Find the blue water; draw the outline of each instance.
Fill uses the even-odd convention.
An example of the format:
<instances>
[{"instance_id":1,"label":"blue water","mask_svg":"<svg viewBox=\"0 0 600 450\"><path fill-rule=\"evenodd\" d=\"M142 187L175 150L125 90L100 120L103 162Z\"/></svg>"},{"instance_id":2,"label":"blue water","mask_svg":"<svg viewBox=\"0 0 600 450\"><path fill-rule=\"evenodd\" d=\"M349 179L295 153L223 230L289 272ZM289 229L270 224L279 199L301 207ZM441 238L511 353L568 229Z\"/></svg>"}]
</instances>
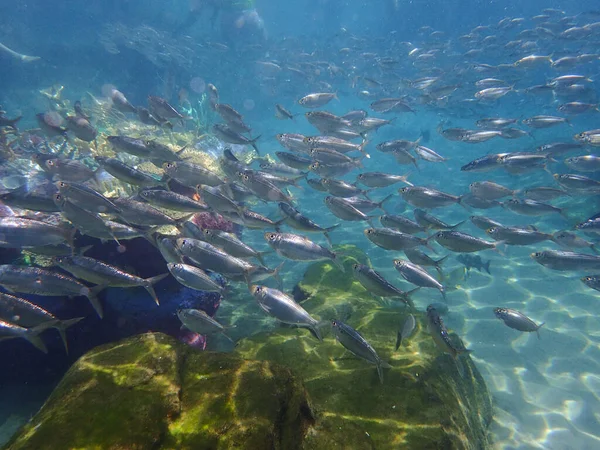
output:
<instances>
[{"instance_id":1,"label":"blue water","mask_svg":"<svg viewBox=\"0 0 600 450\"><path fill-rule=\"evenodd\" d=\"M563 116L556 107L570 100L598 104L600 62L597 58L564 70L544 62L528 67L485 70L475 64L508 65L529 54L550 55L553 60L570 55L595 54L600 47L600 29L578 39L562 39L560 32L600 21L599 7L594 2L406 1L350 2L311 0L289 2L257 1L253 9L222 11L214 17L211 6L190 1L39 1L0 2L0 42L19 53L41 57L39 61L24 63L0 51L0 104L10 117L22 115L19 130L38 127L34 115L51 107L40 91L56 85L64 86L62 97L73 102L80 98L87 108L111 85L121 90L134 105L145 105L148 94L162 96L182 110L190 105L200 111L207 82L217 86L222 102L234 106L251 126L263 154L283 150L274 137L277 133L318 134L302 115L306 112L296 101L312 92L336 92L339 98L321 108L340 116L353 109L365 109L371 116L395 120L392 124L367 135L365 170L407 174L414 185L433 187L455 195L465 194L474 181L492 180L517 191L532 186L557 186L549 172L538 170L516 175L501 170L485 173L461 173L460 166L489 153L532 151L539 145L560 141L572 142L574 134L599 127L598 111L568 117L571 123L537 131L517 123L532 135L514 140L494 139L477 145L447 140L436 131L439 126L475 129L475 121L485 117L525 118L543 114ZM445 323L461 336L488 383L496 401L497 411L492 429L497 449L600 449L600 366L599 362L600 311L596 293L578 280L589 272L552 272L529 258L532 251L560 248L550 241L525 247L513 246L480 253L484 260L492 260L490 275L472 270L469 278L458 280L459 288L448 293L451 309ZM177 303L157 316L148 311L153 306L143 292L135 299L141 312L137 319L119 317L120 311L112 307L111 325L101 336L90 332L101 328L99 319L90 316L78 331L86 342L71 339L71 355L64 355L58 338L49 341L50 354L46 357L23 342L3 342L0 349L7 373L0 373L0 442L40 404L74 358L91 346L123 337L131 330L169 329L177 333L178 324L172 320ZM475 213L488 216L506 225L531 226L548 233L568 229L600 211L597 195L575 195L551 202L566 210L566 218L557 214L535 217L518 215L504 208L467 211L458 205L431 211L447 223L456 223ZM364 223L346 222L342 232L332 232L333 242L355 244L367 251L376 269L404 290L413 287L399 278L390 261L402 255L373 246L363 236ZM393 158L374 149L378 142L395 139L415 140L421 136L424 144L449 160L441 164L419 160L419 168L398 165ZM525 93L525 89L566 73L588 76L586 93L573 97ZM324 227L340 222L323 205L324 194L303 185L304 189L291 189L300 210ZM541 324L542 339L507 328L489 312L494 305L517 309ZM436 104L426 104L406 81L428 76L440 77L435 86L458 84L457 91ZM505 79L515 89L496 101L476 102L474 81L490 77ZM415 113L376 114L369 105L378 98L406 96ZM388 213L412 215L412 207L400 198L396 185L373 192L373 200L396 194L386 205ZM300 279L307 264L289 264L283 282L288 291ZM420 310L442 297L436 291L416 293L415 302ZM248 231L244 239L261 250L267 249L260 231ZM274 117L276 102L299 116L284 122ZM548 165L551 173L573 173L559 156ZM171 284L156 289L163 300L181 295ZM523 18L523 22L510 29L499 29L497 23L504 18ZM488 237L468 222L461 230L482 238ZM256 211L273 218L275 206L258 205ZM34 385L36 395L13 398L1 392L29 392ZM449 274L461 266L452 255L444 267ZM566 11L534 19L545 7ZM2 176L13 173L13 165L2 159ZM390 69L379 63L383 56L397 61ZM119 304L121 293L114 293L103 300ZM522 49L506 48L507 43L521 39ZM272 254L266 260L272 268L281 260ZM522 33L542 26L549 34ZM200 8L196 20L189 20L190 8ZM381 82L382 88L367 84L364 77ZM271 62L279 68L267 69L256 62ZM589 147L578 154L598 153L598 147ZM437 258L449 253L436 244ZM475 45L459 39L471 33ZM342 178L354 182L357 170ZM45 299L44 306L51 310L57 304ZM581 173L599 181L598 173ZM127 257L138 256L130 247ZM212 148L216 156L223 145ZM594 242L595 236L579 235Z\"/></svg>"}]
</instances>

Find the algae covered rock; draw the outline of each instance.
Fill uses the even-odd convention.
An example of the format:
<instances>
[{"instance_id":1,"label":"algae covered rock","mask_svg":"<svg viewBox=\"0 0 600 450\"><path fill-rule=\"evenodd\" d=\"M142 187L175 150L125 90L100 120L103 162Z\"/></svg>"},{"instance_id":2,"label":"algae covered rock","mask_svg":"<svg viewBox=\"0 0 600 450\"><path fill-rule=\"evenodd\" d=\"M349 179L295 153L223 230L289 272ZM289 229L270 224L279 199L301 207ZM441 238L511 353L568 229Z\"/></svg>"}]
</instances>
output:
<instances>
[{"instance_id":1,"label":"algae covered rock","mask_svg":"<svg viewBox=\"0 0 600 450\"><path fill-rule=\"evenodd\" d=\"M346 275L328 263L317 263L309 268L297 289L302 306L313 315L322 319L339 318L360 332L374 348L382 359L391 365L392 369L384 369L384 385L380 383L374 366L349 354L330 334L321 344L305 329L281 328L271 333L262 333L241 341L235 351L244 358L273 361L289 367L304 380L315 414L315 423L302 444L304 449L473 449L491 448L487 430L492 417L491 396L480 374L468 356L455 361L448 355L441 354L426 330L425 314L413 312L418 324L418 330L398 351L394 351L396 334L409 312L401 306L385 304L371 297L353 277L348 269L354 258L364 263L366 255L344 248Z\"/></svg>"},{"instance_id":2,"label":"algae covered rock","mask_svg":"<svg viewBox=\"0 0 600 450\"><path fill-rule=\"evenodd\" d=\"M4 448L12 450L23 449L96 449L100 450L121 449L299 449L307 428L312 422L311 412L302 383L286 368L269 362L243 360L234 355L196 351L163 334L151 333L127 339L117 343L98 347L79 359L67 373L40 411Z\"/></svg>"}]
</instances>

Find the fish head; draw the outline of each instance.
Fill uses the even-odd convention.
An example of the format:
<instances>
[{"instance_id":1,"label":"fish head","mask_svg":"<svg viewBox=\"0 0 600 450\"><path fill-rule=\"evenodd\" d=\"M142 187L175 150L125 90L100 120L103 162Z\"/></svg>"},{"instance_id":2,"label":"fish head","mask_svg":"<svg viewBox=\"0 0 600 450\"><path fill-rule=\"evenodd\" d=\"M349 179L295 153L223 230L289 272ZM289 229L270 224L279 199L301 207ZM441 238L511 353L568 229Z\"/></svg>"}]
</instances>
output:
<instances>
[{"instance_id":1,"label":"fish head","mask_svg":"<svg viewBox=\"0 0 600 450\"><path fill-rule=\"evenodd\" d=\"M404 194L408 194L410 191L410 187L403 187L398 190L398 191L401 195Z\"/></svg>"},{"instance_id":2,"label":"fish head","mask_svg":"<svg viewBox=\"0 0 600 450\"><path fill-rule=\"evenodd\" d=\"M175 162L167 162L163 164L163 170L168 174L173 174L176 168L177 167Z\"/></svg>"},{"instance_id":3,"label":"fish head","mask_svg":"<svg viewBox=\"0 0 600 450\"><path fill-rule=\"evenodd\" d=\"M331 196L326 196L324 200L325 203L328 204L332 204L333 200L333 197ZM324 180L321 180L321 184L322 182Z\"/></svg>"},{"instance_id":4,"label":"fish head","mask_svg":"<svg viewBox=\"0 0 600 450\"><path fill-rule=\"evenodd\" d=\"M498 227L490 227L492 228L488 228L485 232L489 235L493 237L494 237L498 234L499 230Z\"/></svg>"},{"instance_id":5,"label":"fish head","mask_svg":"<svg viewBox=\"0 0 600 450\"><path fill-rule=\"evenodd\" d=\"M61 206L66 200L61 193L57 193L55 195L54 193L53 199L54 203L58 206Z\"/></svg>"},{"instance_id":6,"label":"fish head","mask_svg":"<svg viewBox=\"0 0 600 450\"><path fill-rule=\"evenodd\" d=\"M531 258L538 262L543 260L545 256L544 252L539 252L539 251L537 252L532 252L530 255Z\"/></svg>"},{"instance_id":7,"label":"fish head","mask_svg":"<svg viewBox=\"0 0 600 450\"><path fill-rule=\"evenodd\" d=\"M281 238L280 234L271 232L266 232L264 235L264 239L266 240L269 245L276 245L281 239Z\"/></svg>"},{"instance_id":8,"label":"fish head","mask_svg":"<svg viewBox=\"0 0 600 450\"><path fill-rule=\"evenodd\" d=\"M256 285L251 285L249 289L251 293L254 297L261 297L265 294L265 290L266 290L264 286Z\"/></svg>"},{"instance_id":9,"label":"fish head","mask_svg":"<svg viewBox=\"0 0 600 450\"><path fill-rule=\"evenodd\" d=\"M500 319L504 320L508 312L506 308L502 308L498 307L493 310L495 316Z\"/></svg>"}]
</instances>

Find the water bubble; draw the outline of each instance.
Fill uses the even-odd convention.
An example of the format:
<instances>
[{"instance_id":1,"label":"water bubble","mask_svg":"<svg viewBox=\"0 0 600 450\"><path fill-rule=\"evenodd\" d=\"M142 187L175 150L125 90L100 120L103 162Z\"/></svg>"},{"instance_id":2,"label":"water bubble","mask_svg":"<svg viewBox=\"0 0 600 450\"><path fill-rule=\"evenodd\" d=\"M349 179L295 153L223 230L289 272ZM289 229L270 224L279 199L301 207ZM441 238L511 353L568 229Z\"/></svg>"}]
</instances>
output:
<instances>
[{"instance_id":1,"label":"water bubble","mask_svg":"<svg viewBox=\"0 0 600 450\"><path fill-rule=\"evenodd\" d=\"M255 108L255 104L254 100L250 99L246 99L243 103L244 108L249 111Z\"/></svg>"},{"instance_id":2,"label":"water bubble","mask_svg":"<svg viewBox=\"0 0 600 450\"><path fill-rule=\"evenodd\" d=\"M119 246L118 244L116 251L117 249L117 252L122 254L126 252L127 249L126 248L124 245L120 244Z\"/></svg>"},{"instance_id":3,"label":"water bubble","mask_svg":"<svg viewBox=\"0 0 600 450\"><path fill-rule=\"evenodd\" d=\"M190 89L196 93L201 94L205 91L206 87L206 83L205 82L202 78L198 77L195 77L190 80Z\"/></svg>"}]
</instances>

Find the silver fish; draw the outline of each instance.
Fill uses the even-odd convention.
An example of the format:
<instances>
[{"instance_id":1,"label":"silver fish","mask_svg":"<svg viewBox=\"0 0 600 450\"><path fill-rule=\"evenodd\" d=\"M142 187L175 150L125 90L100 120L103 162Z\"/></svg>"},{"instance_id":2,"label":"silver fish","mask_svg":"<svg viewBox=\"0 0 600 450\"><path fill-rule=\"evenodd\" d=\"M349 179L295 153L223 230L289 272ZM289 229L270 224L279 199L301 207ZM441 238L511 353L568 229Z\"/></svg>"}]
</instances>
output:
<instances>
[{"instance_id":1,"label":"silver fish","mask_svg":"<svg viewBox=\"0 0 600 450\"><path fill-rule=\"evenodd\" d=\"M522 313L516 310L507 308L493 308L494 315L505 323L508 327L525 332L535 332L540 340L539 329L544 323L538 325L533 321Z\"/></svg>"},{"instance_id":2,"label":"silver fish","mask_svg":"<svg viewBox=\"0 0 600 450\"><path fill-rule=\"evenodd\" d=\"M389 364L381 359L371 345L354 329L338 320L332 320L331 322L333 330L337 340L349 351L356 356L366 361L376 365L378 374L381 384L383 384L383 368L392 368Z\"/></svg>"}]
</instances>

